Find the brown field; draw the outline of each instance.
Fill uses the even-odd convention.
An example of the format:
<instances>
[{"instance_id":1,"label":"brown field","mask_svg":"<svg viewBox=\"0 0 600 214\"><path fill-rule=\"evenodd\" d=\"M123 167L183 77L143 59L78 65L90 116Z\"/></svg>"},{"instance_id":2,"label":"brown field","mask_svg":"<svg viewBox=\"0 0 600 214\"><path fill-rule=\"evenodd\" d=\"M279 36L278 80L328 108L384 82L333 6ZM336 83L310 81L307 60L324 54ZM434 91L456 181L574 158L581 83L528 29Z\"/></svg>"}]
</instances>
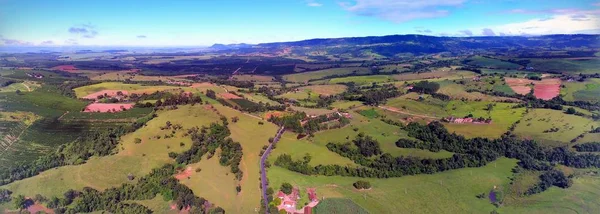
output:
<instances>
[{"instance_id":1,"label":"brown field","mask_svg":"<svg viewBox=\"0 0 600 214\"><path fill-rule=\"evenodd\" d=\"M224 99L242 99L242 98L234 94L230 93L220 93L217 95Z\"/></svg>"},{"instance_id":2,"label":"brown field","mask_svg":"<svg viewBox=\"0 0 600 214\"><path fill-rule=\"evenodd\" d=\"M175 178L179 180L187 179L191 176L193 172L192 167L189 166L184 170L175 175Z\"/></svg>"},{"instance_id":3,"label":"brown field","mask_svg":"<svg viewBox=\"0 0 600 214\"><path fill-rule=\"evenodd\" d=\"M278 111L270 111L265 113L263 118L268 120L269 119L273 116L276 117L278 117L284 114L284 112Z\"/></svg>"},{"instance_id":4,"label":"brown field","mask_svg":"<svg viewBox=\"0 0 600 214\"><path fill-rule=\"evenodd\" d=\"M400 81L405 81L425 79L442 79L440 78L448 79L452 79L469 78L476 75L472 72L466 71L458 71L452 70L449 68L442 68L435 71L430 72L414 73L408 73L393 75L393 78Z\"/></svg>"},{"instance_id":5,"label":"brown field","mask_svg":"<svg viewBox=\"0 0 600 214\"><path fill-rule=\"evenodd\" d=\"M103 91L96 92L85 96L83 99L96 100L99 95L100 97L100 95L112 97L117 95L117 92L121 91L124 95L128 95L129 94L128 91L122 90L101 90Z\"/></svg>"},{"instance_id":6,"label":"brown field","mask_svg":"<svg viewBox=\"0 0 600 214\"><path fill-rule=\"evenodd\" d=\"M549 100L559 95L560 93L560 87L561 83L560 79L541 79L543 80L537 82L534 87L534 96L537 98L545 100Z\"/></svg>"},{"instance_id":7,"label":"brown field","mask_svg":"<svg viewBox=\"0 0 600 214\"><path fill-rule=\"evenodd\" d=\"M71 65L59 65L61 66L56 66L51 69L65 71L69 72L78 70L75 66Z\"/></svg>"},{"instance_id":8,"label":"brown field","mask_svg":"<svg viewBox=\"0 0 600 214\"><path fill-rule=\"evenodd\" d=\"M133 108L133 104L118 104L100 103L93 103L85 107L84 112L117 112Z\"/></svg>"},{"instance_id":9,"label":"brown field","mask_svg":"<svg viewBox=\"0 0 600 214\"><path fill-rule=\"evenodd\" d=\"M515 93L523 95L528 94L531 90L530 84L534 84L534 94L537 98L547 100L551 99L559 95L560 91L560 86L561 82L560 79L553 78L551 79L543 79L540 81L526 79L520 78L505 78L505 82L512 88Z\"/></svg>"}]
</instances>

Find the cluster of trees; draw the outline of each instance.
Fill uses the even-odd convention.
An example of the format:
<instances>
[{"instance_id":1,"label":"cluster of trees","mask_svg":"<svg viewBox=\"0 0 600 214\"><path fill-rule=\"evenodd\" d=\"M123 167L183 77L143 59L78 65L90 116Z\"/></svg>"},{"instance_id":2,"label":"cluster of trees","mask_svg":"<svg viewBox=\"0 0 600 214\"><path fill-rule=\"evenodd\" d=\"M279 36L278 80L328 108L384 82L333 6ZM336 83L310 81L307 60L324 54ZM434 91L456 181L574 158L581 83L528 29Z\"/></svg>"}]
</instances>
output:
<instances>
[{"instance_id":1,"label":"cluster of trees","mask_svg":"<svg viewBox=\"0 0 600 214\"><path fill-rule=\"evenodd\" d=\"M289 114L279 117L274 116L268 119L269 122L272 122L280 126L284 126L288 129L300 134L304 134L311 135L316 132L329 129L342 127L350 123L350 120L336 113L327 114L318 116L313 118L308 118L305 112L294 112L293 114ZM332 121L338 121L337 125L330 126L326 123Z\"/></svg>"},{"instance_id":2,"label":"cluster of trees","mask_svg":"<svg viewBox=\"0 0 600 214\"><path fill-rule=\"evenodd\" d=\"M405 127L411 137L419 140L402 139L397 141L396 145L403 148L415 148L429 150L435 152L443 149L455 153L452 157L443 159L420 159L412 157L394 157L387 153L374 157L369 156L378 152L369 152L357 144L355 148L348 144L337 144L331 143L327 144L328 149L352 160L363 167L353 167L334 165L325 165L309 166L307 162L301 160L293 161L289 155L283 154L277 158L275 165L308 175L316 174L330 176L334 175L347 176L384 178L418 174L429 174L454 169L469 167L480 167L502 156L519 159L519 166L527 170L547 171L552 170L554 164L560 164L577 168L600 167L600 155L588 154L577 154L564 147L560 147L546 150L533 141L529 140L521 140L510 134L506 134L498 139L476 138L470 139L448 132L440 122L433 122L427 125L421 125L417 123L411 123ZM563 181L566 177L555 174L547 174L554 178L549 184L567 187ZM364 145L375 146L368 143Z\"/></svg>"},{"instance_id":3,"label":"cluster of trees","mask_svg":"<svg viewBox=\"0 0 600 214\"><path fill-rule=\"evenodd\" d=\"M229 138L230 132L225 123L226 119L225 117L223 125L217 123L213 123L208 127L203 127L199 130L194 128L188 130L188 134L191 135L192 141L192 145L190 149L178 154L170 154L171 157L174 157L177 163L186 165L189 164L199 162L203 155L208 154L210 159L215 153L217 148L221 148L221 153L219 162L222 166L231 166L231 172L235 174L237 179L241 180L243 173L239 167L243 154L241 144L238 143Z\"/></svg>"},{"instance_id":4,"label":"cluster of trees","mask_svg":"<svg viewBox=\"0 0 600 214\"><path fill-rule=\"evenodd\" d=\"M66 81L61 84L56 85L56 88L61 95L66 96L72 98L77 98L77 97L74 90L72 89L76 88L89 85L100 83L99 81L93 81L85 80L83 81Z\"/></svg>"},{"instance_id":5,"label":"cluster of trees","mask_svg":"<svg viewBox=\"0 0 600 214\"><path fill-rule=\"evenodd\" d=\"M416 83L415 83L410 91L413 92L423 93L428 94L433 94L437 92L439 90L440 86L438 83L434 82L425 81L421 81Z\"/></svg>"},{"instance_id":6,"label":"cluster of trees","mask_svg":"<svg viewBox=\"0 0 600 214\"><path fill-rule=\"evenodd\" d=\"M581 144L579 144L572 147L574 148L579 152L600 152L600 142L590 142Z\"/></svg>"},{"instance_id":7,"label":"cluster of trees","mask_svg":"<svg viewBox=\"0 0 600 214\"><path fill-rule=\"evenodd\" d=\"M255 103L249 100L243 98L241 99L232 99L228 101L220 98L216 100L222 104L222 105L230 107L235 109L238 110L252 113L253 112L277 111L284 111L286 107L283 105L272 105L269 103L263 103L262 101L258 103ZM234 105L230 102L234 102L238 105Z\"/></svg>"},{"instance_id":8,"label":"cluster of trees","mask_svg":"<svg viewBox=\"0 0 600 214\"><path fill-rule=\"evenodd\" d=\"M540 180L537 184L530 188L525 192L525 195L531 195L539 193L544 191L553 186L556 186L562 188L567 188L571 186L572 184L572 180L565 175L562 171L554 170L550 170L543 173L543 174L539 176Z\"/></svg>"},{"instance_id":9,"label":"cluster of trees","mask_svg":"<svg viewBox=\"0 0 600 214\"><path fill-rule=\"evenodd\" d=\"M12 191L5 189L0 189L0 203L8 202L12 199L11 198Z\"/></svg>"},{"instance_id":10,"label":"cluster of trees","mask_svg":"<svg viewBox=\"0 0 600 214\"><path fill-rule=\"evenodd\" d=\"M354 183L353 182L353 186L357 189L370 189L371 187L371 186L370 182L362 180L360 180L358 181Z\"/></svg>"},{"instance_id":11,"label":"cluster of trees","mask_svg":"<svg viewBox=\"0 0 600 214\"><path fill-rule=\"evenodd\" d=\"M91 132L80 138L72 142L59 146L57 150L41 157L34 161L17 166L12 167L7 170L0 171L0 185L4 185L15 181L34 176L43 171L53 168L66 165L81 164L86 162L91 156L106 156L117 152L116 148L119 142L120 137L126 134L134 131L141 127L156 116L153 112L147 116L141 118L129 125L125 125L107 129Z\"/></svg>"},{"instance_id":12,"label":"cluster of trees","mask_svg":"<svg viewBox=\"0 0 600 214\"><path fill-rule=\"evenodd\" d=\"M60 199L55 197L49 200L48 206L54 208L57 213L86 213L104 210L113 213L152 213L152 211L146 207L137 203L125 202L128 200L148 200L154 198L157 194L161 194L166 201L174 200L177 209L185 209L189 208L191 213L206 213L206 211L223 210L220 208L211 208L208 202L203 198L194 195L193 191L186 186L180 183L172 175L176 173L176 168L172 165L168 164L158 168L153 169L151 173L140 178L136 184L127 183L119 187L115 187L107 189L102 192L89 187L84 187L82 192L70 190L64 194L65 197Z\"/></svg>"},{"instance_id":13,"label":"cluster of trees","mask_svg":"<svg viewBox=\"0 0 600 214\"><path fill-rule=\"evenodd\" d=\"M514 108L528 107L533 108L544 108L558 110L563 110L563 106L572 106L581 108L590 111L595 111L600 110L600 105L591 102L585 101L565 101L560 95L554 98L549 100L538 99L533 95L533 91L526 95L514 94L510 95L503 92L497 91L487 90L467 89L466 92L478 92L489 95L496 96L507 97L519 99L525 101L525 102L519 105L515 105Z\"/></svg>"},{"instance_id":14,"label":"cluster of trees","mask_svg":"<svg viewBox=\"0 0 600 214\"><path fill-rule=\"evenodd\" d=\"M10 80L0 79L0 87L5 87L17 82L13 80Z\"/></svg>"},{"instance_id":15,"label":"cluster of trees","mask_svg":"<svg viewBox=\"0 0 600 214\"><path fill-rule=\"evenodd\" d=\"M155 107L175 106L178 105L195 104L200 103L202 102L201 98L190 93L186 93L172 94L169 93L164 99L164 102L160 99L155 103Z\"/></svg>"},{"instance_id":16,"label":"cluster of trees","mask_svg":"<svg viewBox=\"0 0 600 214\"><path fill-rule=\"evenodd\" d=\"M401 95L401 92L392 84L385 84L381 86L383 87L375 88L363 91L359 91L359 96L358 100L363 102L368 105L376 106L385 102L387 99Z\"/></svg>"}]
</instances>

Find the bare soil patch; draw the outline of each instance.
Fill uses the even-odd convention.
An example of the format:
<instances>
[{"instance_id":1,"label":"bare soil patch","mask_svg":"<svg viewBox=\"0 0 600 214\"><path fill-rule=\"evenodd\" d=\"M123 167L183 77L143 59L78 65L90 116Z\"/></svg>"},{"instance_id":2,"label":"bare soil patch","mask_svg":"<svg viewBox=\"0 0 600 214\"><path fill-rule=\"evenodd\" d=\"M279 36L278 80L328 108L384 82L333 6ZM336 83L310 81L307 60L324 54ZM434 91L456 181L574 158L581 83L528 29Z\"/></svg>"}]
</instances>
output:
<instances>
[{"instance_id":1,"label":"bare soil patch","mask_svg":"<svg viewBox=\"0 0 600 214\"><path fill-rule=\"evenodd\" d=\"M537 98L545 100L549 100L559 95L560 93L560 87L561 83L560 79L543 79L543 80L536 82L534 88L534 96Z\"/></svg>"},{"instance_id":2,"label":"bare soil patch","mask_svg":"<svg viewBox=\"0 0 600 214\"><path fill-rule=\"evenodd\" d=\"M215 86L214 84L206 82L201 82L203 83L194 83L190 86L193 88L206 87L210 87Z\"/></svg>"},{"instance_id":3,"label":"bare soil patch","mask_svg":"<svg viewBox=\"0 0 600 214\"><path fill-rule=\"evenodd\" d=\"M219 93L219 96L225 99L242 99L242 98L234 94L230 93Z\"/></svg>"},{"instance_id":4,"label":"bare soil patch","mask_svg":"<svg viewBox=\"0 0 600 214\"><path fill-rule=\"evenodd\" d=\"M61 66L56 66L51 69L58 70L69 72L76 71L78 70L75 66L71 65L59 65Z\"/></svg>"},{"instance_id":5,"label":"bare soil patch","mask_svg":"<svg viewBox=\"0 0 600 214\"><path fill-rule=\"evenodd\" d=\"M118 112L126 110L133 108L133 104L118 104L100 103L93 103L85 107L84 112Z\"/></svg>"},{"instance_id":6,"label":"bare soil patch","mask_svg":"<svg viewBox=\"0 0 600 214\"><path fill-rule=\"evenodd\" d=\"M193 172L192 167L189 166L184 170L175 175L175 178L179 180L187 179L187 178L191 176Z\"/></svg>"}]
</instances>

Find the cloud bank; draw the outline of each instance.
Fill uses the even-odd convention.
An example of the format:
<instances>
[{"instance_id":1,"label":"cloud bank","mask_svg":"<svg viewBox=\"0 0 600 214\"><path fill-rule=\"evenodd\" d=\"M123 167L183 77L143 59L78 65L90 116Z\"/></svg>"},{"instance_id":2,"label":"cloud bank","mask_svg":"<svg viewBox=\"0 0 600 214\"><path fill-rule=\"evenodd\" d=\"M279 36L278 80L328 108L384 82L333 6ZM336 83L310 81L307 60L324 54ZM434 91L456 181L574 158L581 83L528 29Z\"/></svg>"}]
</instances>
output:
<instances>
[{"instance_id":1,"label":"cloud bank","mask_svg":"<svg viewBox=\"0 0 600 214\"><path fill-rule=\"evenodd\" d=\"M446 9L449 7L458 7L467 1L465 0L356 0L353 2L340 2L339 4L343 9L356 15L362 16L375 17L394 22L399 23L417 19L443 17L451 13Z\"/></svg>"}]
</instances>

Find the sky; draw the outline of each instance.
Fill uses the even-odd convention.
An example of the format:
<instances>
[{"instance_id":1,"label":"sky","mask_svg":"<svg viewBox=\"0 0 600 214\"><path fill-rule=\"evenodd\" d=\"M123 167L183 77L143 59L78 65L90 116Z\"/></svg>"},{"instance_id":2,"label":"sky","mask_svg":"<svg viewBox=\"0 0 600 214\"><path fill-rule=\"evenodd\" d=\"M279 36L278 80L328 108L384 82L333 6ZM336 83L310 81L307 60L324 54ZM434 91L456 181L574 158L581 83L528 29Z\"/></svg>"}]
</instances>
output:
<instances>
[{"instance_id":1,"label":"sky","mask_svg":"<svg viewBox=\"0 0 600 214\"><path fill-rule=\"evenodd\" d=\"M397 34L419 34L437 36L500 36L560 34L573 34L577 33L600 34L600 0L163 0L16 0L0 0L0 46L138 46L159 47L182 46L207 46L217 43L248 43L252 44L272 42L293 41L316 38L329 38L390 35Z\"/></svg>"}]
</instances>

